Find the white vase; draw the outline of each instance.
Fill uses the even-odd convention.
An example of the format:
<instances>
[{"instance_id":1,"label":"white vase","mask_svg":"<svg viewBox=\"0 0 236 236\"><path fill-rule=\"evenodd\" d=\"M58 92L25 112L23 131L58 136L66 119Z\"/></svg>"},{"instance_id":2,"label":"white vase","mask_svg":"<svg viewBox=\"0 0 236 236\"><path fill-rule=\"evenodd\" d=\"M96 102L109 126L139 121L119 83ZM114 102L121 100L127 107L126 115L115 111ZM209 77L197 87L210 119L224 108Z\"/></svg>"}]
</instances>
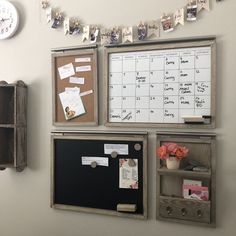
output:
<instances>
[{"instance_id":1,"label":"white vase","mask_svg":"<svg viewBox=\"0 0 236 236\"><path fill-rule=\"evenodd\" d=\"M180 160L178 160L175 156L171 156L166 159L166 163L167 169L171 169L174 170L179 169L180 164Z\"/></svg>"}]
</instances>

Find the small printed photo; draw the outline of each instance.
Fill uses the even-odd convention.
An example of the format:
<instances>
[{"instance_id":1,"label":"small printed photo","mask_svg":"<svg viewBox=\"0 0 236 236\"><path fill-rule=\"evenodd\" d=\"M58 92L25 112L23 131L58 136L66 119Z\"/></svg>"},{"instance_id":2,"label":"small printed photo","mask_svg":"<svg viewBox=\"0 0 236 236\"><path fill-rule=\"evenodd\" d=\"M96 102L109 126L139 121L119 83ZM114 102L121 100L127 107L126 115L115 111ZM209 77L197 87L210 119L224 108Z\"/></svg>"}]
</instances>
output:
<instances>
[{"instance_id":1,"label":"small printed photo","mask_svg":"<svg viewBox=\"0 0 236 236\"><path fill-rule=\"evenodd\" d=\"M81 32L81 28L79 22L76 21L75 23L74 21L72 26L70 26L69 33L69 34L73 35L77 35Z\"/></svg>"},{"instance_id":2,"label":"small printed photo","mask_svg":"<svg viewBox=\"0 0 236 236\"><path fill-rule=\"evenodd\" d=\"M99 32L98 28L94 27L95 28L91 28L90 35L90 39L91 43L95 43L97 40L97 39Z\"/></svg>"},{"instance_id":3,"label":"small printed photo","mask_svg":"<svg viewBox=\"0 0 236 236\"><path fill-rule=\"evenodd\" d=\"M168 32L173 31L174 27L173 26L173 20L171 16L163 16L161 20L162 25L163 29L164 32Z\"/></svg>"},{"instance_id":4,"label":"small printed photo","mask_svg":"<svg viewBox=\"0 0 236 236\"><path fill-rule=\"evenodd\" d=\"M187 8L187 21L195 21L197 18L197 5L188 5Z\"/></svg>"},{"instance_id":5,"label":"small printed photo","mask_svg":"<svg viewBox=\"0 0 236 236\"><path fill-rule=\"evenodd\" d=\"M70 119L74 117L76 112L72 110L71 111L68 105L65 109L65 112L67 119Z\"/></svg>"},{"instance_id":6,"label":"small printed photo","mask_svg":"<svg viewBox=\"0 0 236 236\"><path fill-rule=\"evenodd\" d=\"M174 14L173 16L174 20L174 24L175 26L179 24L184 25L184 9L182 8L183 9L178 9Z\"/></svg>"},{"instance_id":7,"label":"small printed photo","mask_svg":"<svg viewBox=\"0 0 236 236\"><path fill-rule=\"evenodd\" d=\"M144 40L147 36L147 24L141 23L138 25L138 39L140 40Z\"/></svg>"},{"instance_id":8,"label":"small printed photo","mask_svg":"<svg viewBox=\"0 0 236 236\"><path fill-rule=\"evenodd\" d=\"M115 44L119 43L120 39L120 33L119 29L112 29L111 31L110 38L110 42L111 44Z\"/></svg>"},{"instance_id":9,"label":"small printed photo","mask_svg":"<svg viewBox=\"0 0 236 236\"><path fill-rule=\"evenodd\" d=\"M56 15L53 22L52 27L52 28L56 28L55 29L61 26L62 24L64 19L61 13L56 13Z\"/></svg>"},{"instance_id":10,"label":"small printed photo","mask_svg":"<svg viewBox=\"0 0 236 236\"><path fill-rule=\"evenodd\" d=\"M105 29L101 29L100 35L101 41L101 45L105 45L110 44L111 32Z\"/></svg>"}]
</instances>

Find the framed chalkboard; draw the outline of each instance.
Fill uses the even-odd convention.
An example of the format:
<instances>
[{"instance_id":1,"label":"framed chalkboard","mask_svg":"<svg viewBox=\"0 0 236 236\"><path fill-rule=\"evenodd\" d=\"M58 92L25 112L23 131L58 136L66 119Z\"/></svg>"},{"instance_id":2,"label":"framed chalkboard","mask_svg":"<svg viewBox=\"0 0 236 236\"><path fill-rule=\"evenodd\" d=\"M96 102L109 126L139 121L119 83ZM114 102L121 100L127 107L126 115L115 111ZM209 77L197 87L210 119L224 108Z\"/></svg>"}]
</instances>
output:
<instances>
[{"instance_id":1,"label":"framed chalkboard","mask_svg":"<svg viewBox=\"0 0 236 236\"><path fill-rule=\"evenodd\" d=\"M89 46L66 48L60 48L52 49L52 68L53 94L53 124L56 126L64 125L69 126L93 126L98 124L98 103L97 74L97 45L89 45Z\"/></svg>"},{"instance_id":2,"label":"framed chalkboard","mask_svg":"<svg viewBox=\"0 0 236 236\"><path fill-rule=\"evenodd\" d=\"M193 127L202 128L215 128L215 66L216 42L214 37L201 39L194 39L159 41L155 43L137 44L118 46L108 46L105 50L105 66L106 90L105 103L106 105L105 122L107 126L161 127L182 128L189 128Z\"/></svg>"},{"instance_id":3,"label":"framed chalkboard","mask_svg":"<svg viewBox=\"0 0 236 236\"><path fill-rule=\"evenodd\" d=\"M81 211L86 212L120 216L143 219L147 218L147 133L124 133L62 132L53 132L51 137L52 147L51 204L53 208Z\"/></svg>"}]
</instances>

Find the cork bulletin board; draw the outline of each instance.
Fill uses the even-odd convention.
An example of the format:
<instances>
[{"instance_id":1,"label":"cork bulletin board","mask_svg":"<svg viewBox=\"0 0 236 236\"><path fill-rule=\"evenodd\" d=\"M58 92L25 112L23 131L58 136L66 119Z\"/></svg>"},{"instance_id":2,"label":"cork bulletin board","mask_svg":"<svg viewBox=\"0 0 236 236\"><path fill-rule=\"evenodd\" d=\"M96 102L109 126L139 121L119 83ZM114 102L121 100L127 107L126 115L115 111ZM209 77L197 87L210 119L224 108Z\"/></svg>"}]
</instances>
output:
<instances>
[{"instance_id":1,"label":"cork bulletin board","mask_svg":"<svg viewBox=\"0 0 236 236\"><path fill-rule=\"evenodd\" d=\"M53 91L53 123L55 126L60 125L72 126L93 125L98 125L98 104L97 100L98 96L97 87L97 45L88 47L59 49L52 49L52 69Z\"/></svg>"}]
</instances>

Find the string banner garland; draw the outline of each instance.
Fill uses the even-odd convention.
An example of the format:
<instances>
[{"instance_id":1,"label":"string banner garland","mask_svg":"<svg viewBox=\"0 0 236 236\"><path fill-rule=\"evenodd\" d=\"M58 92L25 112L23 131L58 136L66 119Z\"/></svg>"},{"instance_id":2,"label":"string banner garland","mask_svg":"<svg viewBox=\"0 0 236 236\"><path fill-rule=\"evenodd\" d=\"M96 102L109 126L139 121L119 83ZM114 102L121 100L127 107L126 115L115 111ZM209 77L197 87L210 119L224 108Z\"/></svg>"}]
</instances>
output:
<instances>
[{"instance_id":1,"label":"string banner garland","mask_svg":"<svg viewBox=\"0 0 236 236\"><path fill-rule=\"evenodd\" d=\"M184 26L185 21L192 22L197 21L197 17L200 11L204 9L210 12L210 0L188 0L186 5L176 10L172 13L164 13L159 19L144 21L140 21L140 23L135 26L129 26L119 27L115 26L108 29L88 24L81 25L78 19L67 16L64 16L62 12L57 10L59 8L52 7L48 0L42 0L41 3L42 8L45 12L46 18L46 22L52 24L50 28L57 29L64 28L64 35L72 35L76 36L80 34L82 42L88 41L92 44L100 41L101 45L117 44L122 43L131 43L138 40L140 41L156 39L160 37L160 29L161 27L163 32L167 33L175 30L178 25Z\"/></svg>"}]
</instances>

